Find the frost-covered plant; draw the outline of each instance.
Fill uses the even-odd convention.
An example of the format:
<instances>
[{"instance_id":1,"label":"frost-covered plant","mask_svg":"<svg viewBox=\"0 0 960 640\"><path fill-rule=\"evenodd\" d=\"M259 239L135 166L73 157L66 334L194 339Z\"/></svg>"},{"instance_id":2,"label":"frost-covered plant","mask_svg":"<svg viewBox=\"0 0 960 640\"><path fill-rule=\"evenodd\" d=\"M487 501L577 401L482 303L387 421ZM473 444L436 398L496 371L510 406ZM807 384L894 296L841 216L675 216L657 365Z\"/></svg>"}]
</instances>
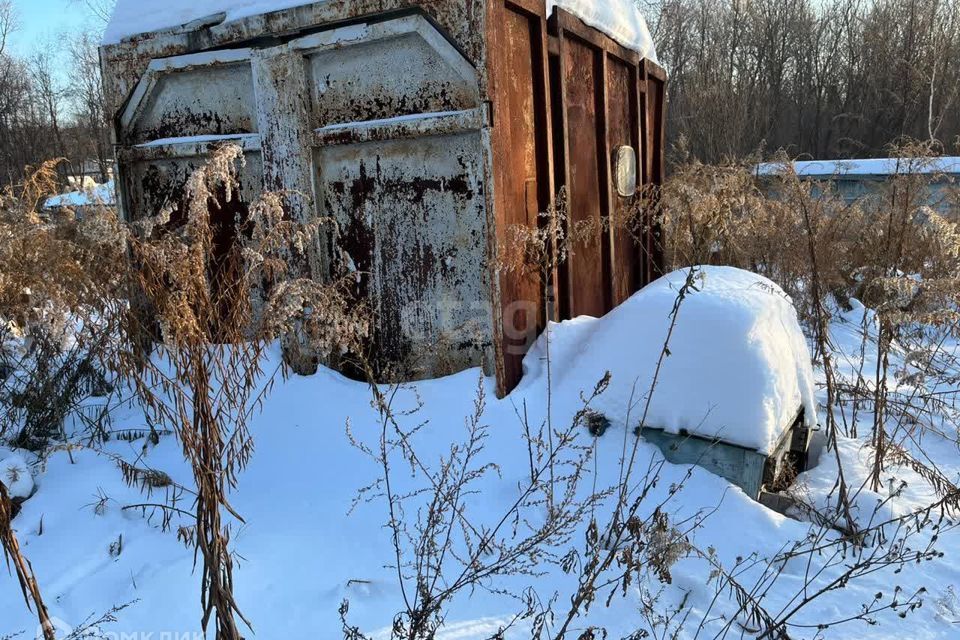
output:
<instances>
[{"instance_id":1,"label":"frost-covered plant","mask_svg":"<svg viewBox=\"0 0 960 640\"><path fill-rule=\"evenodd\" d=\"M654 217L663 227L663 241L668 270L699 264L715 264L735 266L764 275L778 284L790 295L804 320L812 322L814 313L810 287L811 258L807 243L800 241L812 231L820 260L820 278L825 292L840 294L844 300L848 297L853 265L848 259L853 257L863 213L857 206L848 205L827 185L815 185L796 180L787 172L781 181L771 185L760 185L753 173L754 157L717 165L705 165L695 162L677 167L659 192L650 194L641 204L641 209L655 209ZM777 158L789 169L786 156Z\"/></svg>"},{"instance_id":2,"label":"frost-covered plant","mask_svg":"<svg viewBox=\"0 0 960 640\"><path fill-rule=\"evenodd\" d=\"M532 474L522 482L516 500L498 516L478 519L469 506L484 482L501 471L496 463L484 461L490 456L486 446L491 426L485 423L486 398L482 379L478 386L473 413L466 418L464 439L452 445L436 464L428 461L413 442L425 424L415 422L419 408L403 412L394 407L404 388L396 385L385 390L371 383L375 408L380 415L379 442L374 447L355 437L349 424L350 442L379 465L382 474L359 492L358 501L384 500L389 516L386 525L391 534L394 554L392 561L405 607L396 615L391 635L392 640L428 640L435 637L452 602L476 589L499 591L497 580L521 576L533 578L541 574L543 563L560 564L563 548L613 490L582 493L594 451L582 440L589 403L606 389L607 380L601 381L585 401L585 408L568 425L557 429L550 449L529 441ZM538 617L536 591L532 588L524 593L512 594L525 605L512 624ZM345 621L350 605L346 601L341 608L345 637L361 640L366 636ZM397 488L402 468L413 474L413 486L402 490ZM532 431L530 424L524 424L524 434Z\"/></svg>"},{"instance_id":3,"label":"frost-covered plant","mask_svg":"<svg viewBox=\"0 0 960 640\"><path fill-rule=\"evenodd\" d=\"M163 526L172 526L175 517L193 517L193 523L180 529L180 537L195 547L203 569L203 624L215 616L217 638L240 638L234 616L243 621L233 597L230 521L240 519L226 498L254 447L246 426L253 411L265 398L277 372L262 370L268 344L292 335L322 357L362 351L370 322L362 305L354 304L352 279L320 284L304 277L301 258L321 221L300 225L287 219L281 194L267 194L253 204L240 201L236 166L244 160L237 146L224 146L188 179L183 202L156 212L133 212L137 222L127 225L105 207L76 217L69 212L52 221L37 215L40 201L55 189L56 162L46 163L23 184L0 194L0 402L0 437L37 450L66 437L63 420L92 395L110 394L114 386L132 386L146 412L153 443L161 431L175 432L194 471L195 489L174 485L157 472L121 465L126 481L147 491L165 490L167 503L131 506L164 514ZM225 246L213 213L229 213L226 223L236 232ZM102 420L95 417L88 424L93 437L109 438ZM186 494L196 498L192 515L178 506Z\"/></svg>"},{"instance_id":4,"label":"frost-covered plant","mask_svg":"<svg viewBox=\"0 0 960 640\"><path fill-rule=\"evenodd\" d=\"M771 558L746 558L733 567L722 567L709 552L703 555L714 567L718 591L734 596L738 611L721 634L739 627L768 639L805 627L796 621L797 614L823 596L881 570L892 569L897 573L940 556L937 536L954 524L960 491L931 461L913 454L925 431L940 433L956 428L957 414L953 395L936 389L955 388L960 370L955 353L947 345L957 337L960 282L957 210L930 208L932 184L947 192L946 202L956 201L957 187L938 174L923 170L940 151L935 145L905 141L890 148L903 169L875 192L852 203L839 197L830 184L813 184L796 176L786 156L779 156L784 168L780 178L758 182L751 172L753 160L713 167L692 164L679 168L663 189L660 216L666 228L667 256L678 266L689 262L728 263L763 273L786 289L797 302L824 372L827 402L825 425L830 446L825 454L836 458L837 480L827 505L817 508L799 499L794 515L811 521L810 536ZM893 515L886 505L899 494L895 486L874 510L850 507L866 492L877 489L898 468L909 469L928 483L934 497L928 506ZM839 310L847 310L855 297L871 308L863 313L861 363L875 353L876 369L837 372L832 334ZM763 602L767 593L782 592L782 566L795 558L816 559L817 575L831 574L831 579L815 586L807 581L786 608L771 612ZM894 593L880 593L851 618L819 621L821 630L856 619L874 625L878 613L891 610L902 618L923 604L923 589L908 594L897 588ZM858 437L858 415L869 417L870 472L865 480L846 467L835 444L842 436ZM741 576L761 568L760 577L743 585ZM893 371L894 362L902 362L903 371Z\"/></svg>"},{"instance_id":5,"label":"frost-covered plant","mask_svg":"<svg viewBox=\"0 0 960 640\"><path fill-rule=\"evenodd\" d=\"M549 410L538 426L523 409L517 412L529 459L529 472L518 485L518 497L500 513L476 515L470 506L489 476L503 472L485 448L491 427L483 422L486 403L483 382L479 384L473 413L465 419L465 434L434 464L416 444L427 423L418 421L421 404L405 411L397 408L404 389L398 385L385 389L369 380L380 421L376 445L357 437L348 422L350 442L379 465L380 475L359 493L357 501L383 501L387 514L386 527L392 536L393 554L391 561L405 605L395 618L390 637L396 640L429 640L435 637L454 602L479 588L519 601L518 614L493 637L501 637L521 622L529 623L531 639L570 639L572 622L589 618L591 607L625 593L635 584L670 583L672 566L692 552L688 536L703 520L677 523L668 516L664 506L682 490L682 482L670 490L668 498L658 505L649 504L666 460L640 463L641 438L632 429L623 429L623 452L618 483L599 487L593 472L598 435L610 421L590 407L607 390L611 379L608 373L582 399L582 405L567 424L553 424ZM568 574L574 586L568 594L541 594L535 581L551 569ZM696 290L698 271L693 269L678 298L656 371L669 355L669 344L682 301ZM362 631L348 622L349 602L340 607L345 639L366 640ZM626 424L644 424L650 404L637 401L642 411L626 415ZM528 588L513 593L502 586L508 578L531 580ZM604 637L604 629L592 627L577 637ZM646 397L656 394L658 372Z\"/></svg>"}]
</instances>

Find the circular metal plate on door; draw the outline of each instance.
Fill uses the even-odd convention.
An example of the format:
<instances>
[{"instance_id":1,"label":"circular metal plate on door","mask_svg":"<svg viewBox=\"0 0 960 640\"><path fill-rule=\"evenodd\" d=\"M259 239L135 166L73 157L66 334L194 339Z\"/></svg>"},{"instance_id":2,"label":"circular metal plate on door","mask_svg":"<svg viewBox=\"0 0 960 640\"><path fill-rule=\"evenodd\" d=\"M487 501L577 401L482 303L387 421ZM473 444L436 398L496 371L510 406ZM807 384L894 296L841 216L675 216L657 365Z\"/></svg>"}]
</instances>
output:
<instances>
[{"instance_id":1,"label":"circular metal plate on door","mask_svg":"<svg viewBox=\"0 0 960 640\"><path fill-rule=\"evenodd\" d=\"M614 153L614 178L615 184L618 194L622 197L631 197L635 195L637 188L637 156L633 146L625 145L617 148Z\"/></svg>"}]
</instances>

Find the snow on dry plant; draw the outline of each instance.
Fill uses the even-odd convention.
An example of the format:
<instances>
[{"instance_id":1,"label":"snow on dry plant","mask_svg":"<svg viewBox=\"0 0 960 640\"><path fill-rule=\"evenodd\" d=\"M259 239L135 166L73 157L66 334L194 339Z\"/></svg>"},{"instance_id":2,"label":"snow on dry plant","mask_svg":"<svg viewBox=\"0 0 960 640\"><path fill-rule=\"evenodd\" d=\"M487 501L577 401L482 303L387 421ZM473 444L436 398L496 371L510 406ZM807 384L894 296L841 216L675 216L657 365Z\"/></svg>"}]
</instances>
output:
<instances>
[{"instance_id":1,"label":"snow on dry plant","mask_svg":"<svg viewBox=\"0 0 960 640\"><path fill-rule=\"evenodd\" d=\"M50 161L29 172L27 180L0 193L0 385L0 440L44 454L54 440L62 439L62 424L70 413L85 418L76 410L86 398L110 393L100 372L108 370L122 307L116 294L124 271L123 247L115 214L101 210L80 219L68 215L57 221L42 220L37 214L40 201L55 190L58 161ZM54 640L54 631L29 561L23 555L11 525L15 506L0 479L0 540L8 563L14 566L28 608L34 609L46 640ZM91 421L87 424L93 431L101 426Z\"/></svg>"},{"instance_id":2,"label":"snow on dry plant","mask_svg":"<svg viewBox=\"0 0 960 640\"><path fill-rule=\"evenodd\" d=\"M152 439L162 430L175 433L193 470L194 488L157 482L156 472L120 463L126 482L148 492L166 488L166 500L136 507L162 514L165 528L186 517L190 523L178 528L179 537L194 549L201 572L203 628L213 621L218 640L239 640L241 623L249 625L233 596L233 558L230 545L232 527L243 519L230 505L229 494L253 451L248 422L268 395L276 376L286 371L262 370L268 347L296 327L320 356L359 352L370 330L366 309L353 301L353 280L344 277L323 285L302 277L294 267L322 222L302 226L285 217L282 194L266 194L251 206L239 201L237 175L243 152L229 144L214 151L208 162L189 177L183 203L139 218L129 226L119 222L115 212L104 210L56 221L42 220L34 213L43 194L52 190L54 162L44 166L16 193L3 194L0 210L0 264L0 314L24 354L10 366L1 398L7 410L2 433L31 421L12 417L29 414L51 382L92 370L107 371L116 383L134 389L150 423ZM20 552L7 518L0 521L4 550L13 558L49 640L54 638L38 588ZM67 389L61 413L41 416L44 427L60 429L66 414L77 407L82 386L78 380ZM64 357L61 349L38 350L38 337L50 335L49 318L68 319L60 338L74 358ZM227 213L228 225L240 230L224 243L223 229L213 222L215 213ZM39 449L64 433L44 433ZM186 494L194 500L190 511L178 507ZM25 392L32 392L33 404L22 399ZM44 359L56 361L58 367L47 366Z\"/></svg>"},{"instance_id":3,"label":"snow on dry plant","mask_svg":"<svg viewBox=\"0 0 960 640\"><path fill-rule=\"evenodd\" d=\"M900 570L942 556L935 544L940 534L954 527L960 504L960 490L931 460L916 456L925 433L945 434L944 425L958 425L954 394L939 389L955 387L960 375L955 352L947 344L957 337L960 288L959 210L936 211L930 207L932 184L948 191L945 202L957 202L958 186L926 170L940 150L936 144L902 141L889 149L902 171L865 198L850 202L840 197L830 183L816 184L801 179L783 154L781 176L762 185L751 173L752 161L713 166L692 163L679 168L663 188L659 218L666 229L666 253L675 266L709 263L732 264L766 275L791 294L805 321L825 377L827 454L836 460L837 478L827 510L808 504L797 491L796 516L811 520L810 536L771 558L746 558L727 570L715 569L740 604L749 630L764 638L786 634L796 613L826 593L888 566ZM887 507L900 493L896 487L867 513L855 516L850 507L868 491L877 492L891 467L910 469L930 484L936 499L899 517L891 516ZM837 373L831 328L836 316L855 299L866 304L858 370L852 381ZM785 562L814 554L820 563L812 579L836 571L836 577L812 590L808 579L783 611L770 614L761 604L779 582ZM868 479L858 485L850 481L838 448L839 437L857 438L859 416L869 419L872 462ZM874 624L878 612L892 608L902 616L922 605L923 590L905 594L898 586L892 595L879 594L855 618ZM762 576L745 589L729 576L741 574L759 564ZM893 352L903 356L904 371L890 371ZM866 352L876 353L876 369L864 372ZM850 620L820 621L822 630Z\"/></svg>"},{"instance_id":4,"label":"snow on dry plant","mask_svg":"<svg viewBox=\"0 0 960 640\"><path fill-rule=\"evenodd\" d=\"M116 216L109 212L94 212L79 219L68 215L56 222L41 220L35 211L39 201L55 186L57 161L40 166L23 184L0 194L0 324L0 397L6 410L0 417L0 436L22 448L41 452L58 433L64 417L84 399L106 391L99 375L110 350L119 308L117 295L124 260Z\"/></svg>"},{"instance_id":5,"label":"snow on dry plant","mask_svg":"<svg viewBox=\"0 0 960 640\"><path fill-rule=\"evenodd\" d=\"M473 414L466 419L466 438L452 445L435 465L415 445L417 435L428 423L417 420L422 404L402 412L394 407L402 387L396 384L385 390L370 379L374 407L380 414L380 440L376 447L361 442L346 425L352 444L378 464L382 474L358 493L357 501L385 502L394 555L391 563L406 608L396 614L390 635L393 640L433 640L453 605L476 589L487 590L519 603L517 612L492 638L499 638L523 624L535 640L561 640L575 634L583 640L607 636L604 629L592 626L574 631L571 624L588 615L593 606L606 606L638 584L645 594L654 592L648 585L670 583L673 564L695 552L689 536L708 516L703 514L681 522L672 522L666 505L680 496L685 480L672 486L666 498L652 506L650 496L660 480L665 459L641 463L639 431L624 430L617 485L598 487L595 466L597 440L604 432L593 427L598 417L590 405L609 388L609 373L581 398L583 404L567 424L555 424L551 409L552 386L548 375L547 410L540 424L532 423L525 406L515 411L528 453L529 473L517 487L518 495L501 513L477 515L470 509L487 476L502 473L498 464L483 462L490 426L484 423L485 395L482 380L478 388ZM541 215L542 227L535 232L516 230L510 235L520 246L509 254L523 256L524 265L505 264L502 269L544 282L583 243L597 237L602 226L568 224L562 193L557 207ZM638 390L628 406L625 424L644 425L684 299L698 290L699 270L691 269L677 297L650 390ZM551 567L571 576L575 585L570 593L544 593L539 581ZM363 630L349 623L349 601L343 601L340 610L345 640L366 640ZM654 602L643 612L654 629L659 624L662 608ZM398 489L399 468L408 469L414 485ZM505 581L526 586L510 588ZM549 372L550 348L545 351Z\"/></svg>"},{"instance_id":6,"label":"snow on dry plant","mask_svg":"<svg viewBox=\"0 0 960 640\"><path fill-rule=\"evenodd\" d=\"M945 337L960 335L960 208L940 212L930 207L932 185L945 182L947 177L928 170L941 148L930 142L900 141L889 150L900 172L868 196L851 202L841 197L830 183L814 183L797 177L787 156L781 154L782 175L761 185L751 173L753 160L706 167L693 162L678 169L663 188L660 214L668 243L666 254L675 266L716 263L738 266L767 276L791 295L814 340L827 380L829 434L834 439L833 409L840 393L852 396L854 420L841 426L845 436L857 437L856 417L862 401L869 400L874 413L872 440L877 453L874 469L874 488L878 484L888 441L883 428L887 418L889 358L891 347L914 348L913 359L933 373L950 371L950 366L933 366L949 356L941 349ZM848 307L851 299L859 300L876 312L878 364L876 371L862 373L853 388L841 388L833 373L829 327L836 307ZM946 183L944 202L957 201L960 185Z\"/></svg>"},{"instance_id":7,"label":"snow on dry plant","mask_svg":"<svg viewBox=\"0 0 960 640\"><path fill-rule=\"evenodd\" d=\"M177 225L170 209L135 224L129 243L134 264L133 277L148 318L159 326L154 356L145 359L133 351L126 352L121 367L153 422L173 429L194 472L195 498L193 523L179 528L179 538L194 547L202 564L202 624L205 630L212 619L217 640L241 639L240 623L252 628L234 599L233 556L229 545L233 524L244 520L230 505L229 495L255 446L248 430L249 420L266 399L278 372L262 370L268 348L295 323L321 354L359 352L370 328L363 306L352 302L349 278L323 285L298 276L294 265L316 231L316 225L306 227L286 218L280 195L267 194L247 210L239 201L238 166L243 160L241 148L229 144L214 151L208 163L191 175L186 188L183 222ZM212 220L217 209L231 213L226 222L238 231L228 244L217 243L218 230Z\"/></svg>"},{"instance_id":8,"label":"snow on dry plant","mask_svg":"<svg viewBox=\"0 0 960 640\"><path fill-rule=\"evenodd\" d=\"M637 588L646 625L630 639L743 636L784 639L857 621L872 625L885 610L904 617L924 604L925 587L907 592L898 585L847 613L809 625L797 619L823 597L885 570L895 575L942 556L937 535L955 527L960 491L942 472L914 457L902 444L904 436L916 438L922 416L945 416L934 395L898 400L894 410L886 384L886 355L897 340L915 346L925 374L958 380L960 368L941 347L945 334L955 335L960 274L957 222L925 206L927 189L936 176L901 175L892 180L879 199L848 203L825 185L810 185L789 170L770 191L761 190L745 164L714 167L693 164L679 169L663 190L648 192L626 218L585 227L569 223L563 193L535 230L511 229L513 260L500 268L544 283L578 246L613 225L642 237L652 222L666 227L664 250L677 267L709 263L734 264L768 276L792 294L803 315L826 377L828 450L837 462L838 476L829 508L818 508L795 493L794 517L809 521L808 535L767 556L753 554L724 567L713 548L701 549L692 541L711 513L675 523L668 515L668 503L682 495L683 481L672 487L664 503L648 504L664 461L637 469L635 457L640 437L625 438L617 487L590 486L590 465L596 450L582 442L592 423L591 403L603 393L610 379L600 381L569 425L552 424L549 345L546 349L548 383L546 417L541 425L531 425L525 405L516 411L529 451L530 472L517 501L492 520L472 518L468 502L486 475L500 473L498 466L481 462L489 427L483 424L484 396L480 386L473 415L467 419L467 437L431 467L413 443L427 423L416 421L422 405L403 413L393 407L401 387L371 387L381 419L379 448L350 440L381 467L381 475L359 493L358 500L385 502L394 550L392 563L406 608L397 614L390 636L395 640L432 640L456 599L483 588L518 600L518 614L492 637L501 638L524 622L535 639L608 638L607 629L593 626L576 629L572 623L589 617L589 611ZM857 406L872 399L874 412L872 485L888 466L910 468L931 484L937 496L930 504L891 516L889 505L900 495L897 489L865 513L850 508L868 485L850 485L838 447L840 437L855 437ZM875 307L882 327L877 342L881 365L871 386L866 375L851 389L833 372L830 324L838 305L848 305L856 297ZM661 598L675 562L692 556L707 564L715 597L694 620L682 604L672 609ZM578 578L571 593L540 593L536 580L551 565ZM697 270L692 268L671 316L671 331L686 296L696 294ZM891 150L904 158L927 158L935 149L907 142ZM784 579L787 564L801 562L809 568L799 588ZM367 636L348 621L349 601L340 610L346 640L361 640ZM411 469L415 486L397 490L398 466ZM502 584L508 576L527 577L529 586L509 592ZM656 375L651 389L638 391L648 404L656 390ZM604 520L596 515L611 499L615 506ZM644 425L645 416L633 414L624 423ZM670 356L669 330L660 359ZM643 414L639 400L627 409ZM908 338L919 331L925 342Z\"/></svg>"}]
</instances>

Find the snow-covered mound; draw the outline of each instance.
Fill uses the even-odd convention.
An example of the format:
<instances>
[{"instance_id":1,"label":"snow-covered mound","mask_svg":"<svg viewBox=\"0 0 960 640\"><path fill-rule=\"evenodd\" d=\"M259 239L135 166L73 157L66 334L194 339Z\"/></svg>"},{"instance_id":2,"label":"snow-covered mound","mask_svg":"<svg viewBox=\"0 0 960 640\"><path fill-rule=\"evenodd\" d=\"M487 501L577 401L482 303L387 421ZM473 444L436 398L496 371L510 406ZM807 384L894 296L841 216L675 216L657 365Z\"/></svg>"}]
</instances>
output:
<instances>
[{"instance_id":1,"label":"snow-covered mound","mask_svg":"<svg viewBox=\"0 0 960 640\"><path fill-rule=\"evenodd\" d=\"M658 361L671 324L671 313L690 270L677 271L650 285L602 319L583 317L552 327L550 334L550 352L556 395L577 398L585 384L599 380L607 370L612 374L610 389L599 397L594 406L612 420L636 427L647 410L646 426L713 437L768 453L804 407L808 426L817 422L811 357L791 299L772 281L757 275L731 267L700 267L695 286L680 304L676 323L648 410L647 403ZM524 362L530 379L538 379L546 355L546 341L543 337Z\"/></svg>"},{"instance_id":2,"label":"snow-covered mound","mask_svg":"<svg viewBox=\"0 0 960 640\"><path fill-rule=\"evenodd\" d=\"M653 40L638 3L634 0L548 0L548 15L552 12L554 7L559 7L575 15L589 25L603 32L625 47L639 52L643 57L656 62L657 56Z\"/></svg>"},{"instance_id":3,"label":"snow-covered mound","mask_svg":"<svg viewBox=\"0 0 960 640\"><path fill-rule=\"evenodd\" d=\"M136 35L173 28L224 13L224 23L264 13L310 4L317 0L168 0L164 2L136 0L118 0L110 22L103 36L103 45L115 44ZM548 0L548 14L556 5L579 17L586 23L602 31L623 45L639 52L646 58L656 61L656 53L646 22L634 0Z\"/></svg>"},{"instance_id":4,"label":"snow-covered mound","mask_svg":"<svg viewBox=\"0 0 960 640\"><path fill-rule=\"evenodd\" d=\"M0 447L0 480L5 486L10 497L16 499L28 499L33 493L35 486L33 476L27 463L21 455L15 453L9 454L4 453L5 449Z\"/></svg>"}]
</instances>

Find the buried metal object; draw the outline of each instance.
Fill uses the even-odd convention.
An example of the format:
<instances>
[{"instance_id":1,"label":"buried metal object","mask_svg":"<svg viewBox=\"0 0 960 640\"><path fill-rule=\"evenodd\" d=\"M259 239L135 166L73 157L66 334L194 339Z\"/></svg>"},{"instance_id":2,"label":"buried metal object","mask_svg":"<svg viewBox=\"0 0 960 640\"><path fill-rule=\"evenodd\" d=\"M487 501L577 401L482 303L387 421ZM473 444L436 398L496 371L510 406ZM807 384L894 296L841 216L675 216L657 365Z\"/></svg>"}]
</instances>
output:
<instances>
[{"instance_id":1,"label":"buried metal object","mask_svg":"<svg viewBox=\"0 0 960 640\"><path fill-rule=\"evenodd\" d=\"M813 430L805 426L804 413L802 408L790 427L785 430L770 454L727 442L719 438L709 438L684 432L676 434L666 432L662 429L647 427L640 429L640 434L645 440L658 447L668 461L674 464L687 464L699 466L727 480L740 488L753 499L759 501L764 494L775 493L790 483L796 474L807 469L808 455Z\"/></svg>"}]
</instances>

